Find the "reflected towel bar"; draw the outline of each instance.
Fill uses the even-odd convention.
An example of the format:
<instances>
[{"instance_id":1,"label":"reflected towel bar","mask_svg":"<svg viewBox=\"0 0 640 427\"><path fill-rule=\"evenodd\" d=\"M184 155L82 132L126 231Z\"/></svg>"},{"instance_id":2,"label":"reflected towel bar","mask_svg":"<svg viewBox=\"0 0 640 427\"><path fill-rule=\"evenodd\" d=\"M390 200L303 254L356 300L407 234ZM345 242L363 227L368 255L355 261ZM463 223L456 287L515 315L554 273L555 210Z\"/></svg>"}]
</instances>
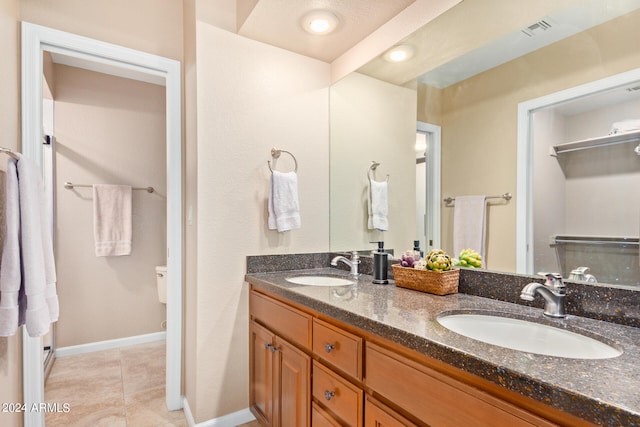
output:
<instances>
[{"instance_id":1,"label":"reflected towel bar","mask_svg":"<svg viewBox=\"0 0 640 427\"><path fill-rule=\"evenodd\" d=\"M76 187L90 188L94 187L92 185L80 184L74 184L70 182L65 182L64 187L66 189L72 189ZM132 187L132 190L144 190L148 192L148 193L152 193L156 190L152 187Z\"/></svg>"},{"instance_id":2,"label":"reflected towel bar","mask_svg":"<svg viewBox=\"0 0 640 427\"><path fill-rule=\"evenodd\" d=\"M507 201L511 200L512 196L511 194L507 192L499 196L488 196L484 199L503 199ZM445 204L449 205L455 201L455 197L448 197L444 199Z\"/></svg>"}]
</instances>

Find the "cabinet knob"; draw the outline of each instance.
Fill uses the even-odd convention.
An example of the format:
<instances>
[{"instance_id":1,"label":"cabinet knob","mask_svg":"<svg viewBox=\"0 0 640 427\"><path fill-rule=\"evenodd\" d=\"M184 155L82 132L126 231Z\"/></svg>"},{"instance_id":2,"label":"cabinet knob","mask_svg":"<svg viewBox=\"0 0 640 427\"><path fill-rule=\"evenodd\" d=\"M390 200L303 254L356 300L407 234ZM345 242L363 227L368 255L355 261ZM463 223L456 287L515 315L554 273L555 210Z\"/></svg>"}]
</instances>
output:
<instances>
[{"instance_id":1,"label":"cabinet knob","mask_svg":"<svg viewBox=\"0 0 640 427\"><path fill-rule=\"evenodd\" d=\"M325 390L324 392L324 396L327 401L329 401L335 396L335 392L333 391Z\"/></svg>"},{"instance_id":2,"label":"cabinet knob","mask_svg":"<svg viewBox=\"0 0 640 427\"><path fill-rule=\"evenodd\" d=\"M275 352L279 349L270 343L265 343L264 346L265 349L269 349L273 354Z\"/></svg>"},{"instance_id":3,"label":"cabinet knob","mask_svg":"<svg viewBox=\"0 0 640 427\"><path fill-rule=\"evenodd\" d=\"M326 353L330 353L331 351L335 349L335 345L328 343L325 344L325 349Z\"/></svg>"}]
</instances>

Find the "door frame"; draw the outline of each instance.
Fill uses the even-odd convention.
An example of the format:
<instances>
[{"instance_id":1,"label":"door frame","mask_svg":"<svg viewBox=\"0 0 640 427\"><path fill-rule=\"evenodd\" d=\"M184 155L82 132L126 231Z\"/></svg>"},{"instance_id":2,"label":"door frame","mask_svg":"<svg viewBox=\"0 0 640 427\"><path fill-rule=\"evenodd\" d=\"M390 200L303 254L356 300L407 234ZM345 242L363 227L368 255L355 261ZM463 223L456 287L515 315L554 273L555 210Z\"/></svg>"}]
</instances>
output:
<instances>
[{"instance_id":1,"label":"door frame","mask_svg":"<svg viewBox=\"0 0 640 427\"><path fill-rule=\"evenodd\" d=\"M425 254L429 249L440 248L441 240L441 211L440 207L441 187L441 126L418 121L416 127L416 132L427 134L427 150L428 154L425 159L426 175L426 211L427 217L425 221L425 234L431 237L432 245L425 241Z\"/></svg>"},{"instance_id":2,"label":"door frame","mask_svg":"<svg viewBox=\"0 0 640 427\"><path fill-rule=\"evenodd\" d=\"M640 81L640 67L632 70L607 77L523 102L518 104L517 149L517 209L516 248L516 273L523 274L534 274L534 265L533 244L534 240L533 223L533 114L537 111L568 101L604 92L619 87Z\"/></svg>"},{"instance_id":3,"label":"door frame","mask_svg":"<svg viewBox=\"0 0 640 427\"><path fill-rule=\"evenodd\" d=\"M167 210L167 280L166 403L169 411L183 408L182 383L182 334L183 252L183 196L181 84L181 65L179 61L29 23L22 22L22 154L41 167L43 163L41 146L42 136L42 96L43 50L58 53L74 59L81 67L116 75L164 85L166 90ZM26 409L45 402L42 347L42 338L30 338L23 327L23 396ZM44 426L44 411L25 410L24 427Z\"/></svg>"}]
</instances>

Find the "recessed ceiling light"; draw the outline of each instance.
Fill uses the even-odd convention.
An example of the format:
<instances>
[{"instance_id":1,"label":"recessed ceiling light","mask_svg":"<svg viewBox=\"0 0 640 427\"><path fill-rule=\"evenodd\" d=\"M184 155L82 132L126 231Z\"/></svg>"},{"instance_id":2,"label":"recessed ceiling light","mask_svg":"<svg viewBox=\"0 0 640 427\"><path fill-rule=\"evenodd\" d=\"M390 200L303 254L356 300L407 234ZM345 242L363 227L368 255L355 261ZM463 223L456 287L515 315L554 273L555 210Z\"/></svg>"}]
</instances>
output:
<instances>
[{"instance_id":1,"label":"recessed ceiling light","mask_svg":"<svg viewBox=\"0 0 640 427\"><path fill-rule=\"evenodd\" d=\"M384 59L390 62L402 62L408 60L414 56L415 50L412 46L408 45L398 45L390 49L383 55Z\"/></svg>"},{"instance_id":2,"label":"recessed ceiling light","mask_svg":"<svg viewBox=\"0 0 640 427\"><path fill-rule=\"evenodd\" d=\"M337 26L339 22L338 18L334 13L324 10L314 10L304 15L301 21L302 27L308 32L312 34L323 35L331 33Z\"/></svg>"}]
</instances>

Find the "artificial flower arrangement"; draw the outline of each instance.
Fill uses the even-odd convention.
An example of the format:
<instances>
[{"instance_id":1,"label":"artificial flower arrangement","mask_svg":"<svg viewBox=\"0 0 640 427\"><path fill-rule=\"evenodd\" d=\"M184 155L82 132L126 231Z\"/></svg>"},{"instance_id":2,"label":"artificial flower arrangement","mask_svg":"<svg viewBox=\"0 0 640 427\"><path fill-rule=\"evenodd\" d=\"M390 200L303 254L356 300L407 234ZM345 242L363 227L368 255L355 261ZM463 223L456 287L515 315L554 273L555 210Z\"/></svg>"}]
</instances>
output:
<instances>
[{"instance_id":1,"label":"artificial flower arrangement","mask_svg":"<svg viewBox=\"0 0 640 427\"><path fill-rule=\"evenodd\" d=\"M457 293L458 289L459 275L459 269L455 268L452 258L441 249L432 249L423 258L418 251L407 251L402 254L397 264L392 265L396 287L397 286L438 295L445 295Z\"/></svg>"}]
</instances>

